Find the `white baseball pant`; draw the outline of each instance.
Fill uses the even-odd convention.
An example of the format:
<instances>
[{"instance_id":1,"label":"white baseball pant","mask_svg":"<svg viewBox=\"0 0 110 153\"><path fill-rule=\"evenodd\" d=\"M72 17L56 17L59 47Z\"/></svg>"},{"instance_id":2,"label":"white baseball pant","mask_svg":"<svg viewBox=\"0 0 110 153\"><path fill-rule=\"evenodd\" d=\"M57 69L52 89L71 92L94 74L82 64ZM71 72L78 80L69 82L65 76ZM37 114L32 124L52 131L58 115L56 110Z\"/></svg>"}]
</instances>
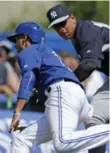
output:
<instances>
[{"instance_id":1,"label":"white baseball pant","mask_svg":"<svg viewBox=\"0 0 110 153\"><path fill-rule=\"evenodd\" d=\"M78 153L76 152L87 150L104 144L108 142L109 138L109 124L99 125L91 127L85 130L75 131L78 126L80 122L85 122L90 119L93 113L93 109L91 105L89 104L87 100L84 92L81 87L77 84L73 82L69 82L61 81L59 82L54 84L50 86L51 90L50 92L46 92L48 98L47 99L45 103L46 107L45 112L45 114L41 119L30 125L21 132L14 137L12 143L12 153L19 153L21 152L26 153L30 153L30 149L34 146L48 141L53 140L53 144L57 153Z\"/></svg>"}]
</instances>

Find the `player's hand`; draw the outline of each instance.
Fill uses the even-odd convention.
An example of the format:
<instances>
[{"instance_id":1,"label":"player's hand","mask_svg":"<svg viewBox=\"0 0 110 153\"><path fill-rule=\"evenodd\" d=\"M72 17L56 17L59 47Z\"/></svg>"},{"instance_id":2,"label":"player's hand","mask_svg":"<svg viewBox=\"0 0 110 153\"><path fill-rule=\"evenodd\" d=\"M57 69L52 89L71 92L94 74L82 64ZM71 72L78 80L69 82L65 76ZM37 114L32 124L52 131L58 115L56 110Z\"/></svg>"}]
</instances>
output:
<instances>
[{"instance_id":1,"label":"player's hand","mask_svg":"<svg viewBox=\"0 0 110 153\"><path fill-rule=\"evenodd\" d=\"M11 122L11 124L9 130L10 134L12 131L16 131L18 127L20 121L21 115L20 113L14 113L13 118Z\"/></svg>"}]
</instances>

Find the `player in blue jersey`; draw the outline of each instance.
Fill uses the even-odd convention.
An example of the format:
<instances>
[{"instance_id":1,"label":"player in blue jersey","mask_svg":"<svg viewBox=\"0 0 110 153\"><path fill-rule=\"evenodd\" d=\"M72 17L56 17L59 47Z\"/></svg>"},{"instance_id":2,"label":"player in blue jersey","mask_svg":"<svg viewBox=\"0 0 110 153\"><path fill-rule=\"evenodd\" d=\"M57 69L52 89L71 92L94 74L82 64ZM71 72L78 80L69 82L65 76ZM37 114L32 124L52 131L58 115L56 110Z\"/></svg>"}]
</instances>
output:
<instances>
[{"instance_id":1,"label":"player in blue jersey","mask_svg":"<svg viewBox=\"0 0 110 153\"><path fill-rule=\"evenodd\" d=\"M44 116L34 123L30 125L15 136L12 142L12 153L18 153L20 152L25 153L29 153L31 148L36 145L52 140L56 151L59 153L71 153L93 148L107 142L109 138L109 124L95 126L87 129L88 130L76 131L77 126L81 122L85 122L91 118L93 111L93 109L86 99L85 93L82 86L79 81L71 70L65 66L60 57L56 54L54 50L46 46L45 41L45 33L43 29L39 24L32 22L25 22L18 25L16 29L14 34L8 37L9 40L15 43L20 53L18 59L19 63L22 73L22 78L20 87L18 95L18 99L9 131L16 130L19 124L20 119L22 110L25 105L29 99L32 93L33 88L35 88L39 91L42 89L47 97L45 104L46 107Z\"/></svg>"}]
</instances>

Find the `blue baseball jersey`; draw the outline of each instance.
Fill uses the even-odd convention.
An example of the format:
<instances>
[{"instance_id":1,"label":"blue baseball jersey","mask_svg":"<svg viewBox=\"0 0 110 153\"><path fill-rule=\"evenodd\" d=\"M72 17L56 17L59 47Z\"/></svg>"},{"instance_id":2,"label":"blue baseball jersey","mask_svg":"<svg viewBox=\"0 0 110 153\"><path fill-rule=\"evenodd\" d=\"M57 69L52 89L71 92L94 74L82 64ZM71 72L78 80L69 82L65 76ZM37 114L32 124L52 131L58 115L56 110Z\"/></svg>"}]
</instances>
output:
<instances>
[{"instance_id":1,"label":"blue baseball jersey","mask_svg":"<svg viewBox=\"0 0 110 153\"><path fill-rule=\"evenodd\" d=\"M19 54L18 59L19 64L22 72L22 79L18 95L18 98L29 99L32 93L33 88L35 88L39 91L43 90L44 91L50 85L58 81L58 80L67 79L71 80L71 81L75 82L81 86L82 86L79 81L78 79L72 71L67 67L65 65L61 59L55 52L54 50L48 47L44 44L45 45L38 44L34 44L27 48L26 48Z\"/></svg>"}]
</instances>

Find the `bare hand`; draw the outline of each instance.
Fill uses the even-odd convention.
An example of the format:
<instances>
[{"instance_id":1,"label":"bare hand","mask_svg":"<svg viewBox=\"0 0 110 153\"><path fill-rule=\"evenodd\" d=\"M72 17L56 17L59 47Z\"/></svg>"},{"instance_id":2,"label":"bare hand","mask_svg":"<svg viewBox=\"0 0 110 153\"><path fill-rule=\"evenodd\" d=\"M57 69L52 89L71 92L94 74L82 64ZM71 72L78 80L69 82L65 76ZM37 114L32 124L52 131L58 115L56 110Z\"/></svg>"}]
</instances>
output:
<instances>
[{"instance_id":1,"label":"bare hand","mask_svg":"<svg viewBox=\"0 0 110 153\"><path fill-rule=\"evenodd\" d=\"M9 130L9 132L14 131L18 129L19 121L20 123L21 114L20 113L25 105L27 101L26 99L18 99L14 112L15 112L13 116L13 117Z\"/></svg>"},{"instance_id":2,"label":"bare hand","mask_svg":"<svg viewBox=\"0 0 110 153\"><path fill-rule=\"evenodd\" d=\"M20 113L15 113L13 116L13 118L11 122L11 124L9 130L10 133L13 131L17 130L20 120L21 116Z\"/></svg>"}]
</instances>

